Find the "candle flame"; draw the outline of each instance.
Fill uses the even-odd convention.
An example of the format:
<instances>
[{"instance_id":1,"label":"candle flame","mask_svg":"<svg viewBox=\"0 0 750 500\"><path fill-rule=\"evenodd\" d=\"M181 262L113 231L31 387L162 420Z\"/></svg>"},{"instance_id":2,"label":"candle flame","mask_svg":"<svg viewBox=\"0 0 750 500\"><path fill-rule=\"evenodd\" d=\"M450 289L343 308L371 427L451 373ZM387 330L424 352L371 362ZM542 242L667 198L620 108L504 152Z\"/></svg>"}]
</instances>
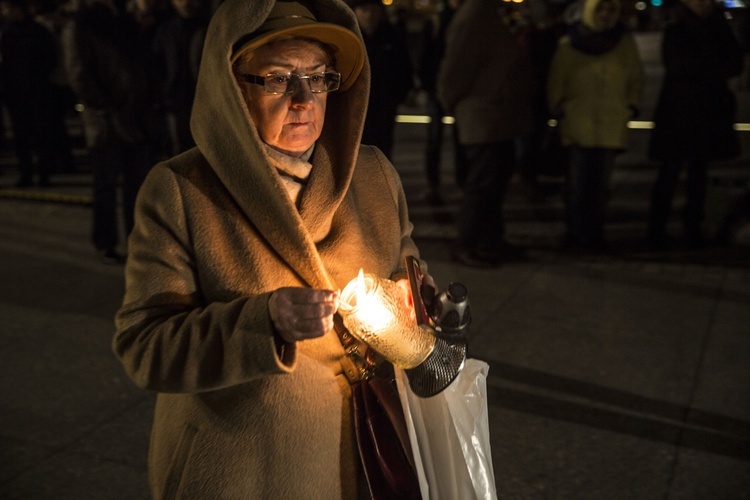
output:
<instances>
[{"instance_id":1,"label":"candle flame","mask_svg":"<svg viewBox=\"0 0 750 500\"><path fill-rule=\"evenodd\" d=\"M358 274L356 279L355 294L356 305L364 304L367 292L366 286L363 269L361 267Z\"/></svg>"},{"instance_id":2,"label":"candle flame","mask_svg":"<svg viewBox=\"0 0 750 500\"><path fill-rule=\"evenodd\" d=\"M393 281L366 274L361 268L358 275L348 283L342 292L339 309L342 314L345 325L354 336L363 341L395 365L404 368L412 368L419 365L433 350L435 337L424 332L409 315L413 308L405 309L405 291Z\"/></svg>"},{"instance_id":3,"label":"candle flame","mask_svg":"<svg viewBox=\"0 0 750 500\"><path fill-rule=\"evenodd\" d=\"M360 269L357 279L355 289L356 305L358 312L358 317L363 324L368 325L371 332L382 332L392 325L395 320L393 316L384 302L388 298L381 294L378 294L368 286L368 282L365 278L363 269Z\"/></svg>"}]
</instances>

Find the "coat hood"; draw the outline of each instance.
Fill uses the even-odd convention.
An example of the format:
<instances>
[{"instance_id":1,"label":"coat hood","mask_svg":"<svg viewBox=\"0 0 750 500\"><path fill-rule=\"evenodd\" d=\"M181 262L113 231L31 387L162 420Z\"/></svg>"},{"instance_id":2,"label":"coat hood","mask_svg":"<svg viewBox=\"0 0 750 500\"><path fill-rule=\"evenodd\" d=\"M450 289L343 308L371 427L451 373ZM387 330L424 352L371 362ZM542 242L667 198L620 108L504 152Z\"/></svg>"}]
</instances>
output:
<instances>
[{"instance_id":1,"label":"coat hood","mask_svg":"<svg viewBox=\"0 0 750 500\"><path fill-rule=\"evenodd\" d=\"M285 261L289 263L307 284L317 287L330 287L330 280L314 246L328 235L332 220L349 187L358 153L370 88L370 68L366 59L360 75L347 90L333 92L328 96L324 126L311 159L312 167L308 183L302 192L298 208L292 203L279 179L251 118L232 70L233 47L261 26L273 8L275 0L226 0L216 11L209 25L203 51L191 119L191 130L197 147L248 219ZM307 4L320 22L335 24L349 30L362 40L355 16L342 0L310 0Z\"/></svg>"},{"instance_id":2,"label":"coat hood","mask_svg":"<svg viewBox=\"0 0 750 500\"><path fill-rule=\"evenodd\" d=\"M594 31L598 31L598 30L594 21L595 12L600 3L605 0L585 0L584 5L582 10L581 21L587 28ZM619 19L621 8L621 4L620 0L607 0L613 4L617 13L615 17Z\"/></svg>"}]
</instances>

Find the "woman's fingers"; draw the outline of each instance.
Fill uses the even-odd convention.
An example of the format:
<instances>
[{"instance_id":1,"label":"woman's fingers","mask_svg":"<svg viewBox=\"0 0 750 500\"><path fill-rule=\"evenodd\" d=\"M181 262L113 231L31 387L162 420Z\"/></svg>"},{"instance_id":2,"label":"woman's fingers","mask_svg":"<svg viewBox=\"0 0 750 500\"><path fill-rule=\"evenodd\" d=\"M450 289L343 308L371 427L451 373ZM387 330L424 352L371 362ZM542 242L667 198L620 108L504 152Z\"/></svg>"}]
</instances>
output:
<instances>
[{"instance_id":1,"label":"woman's fingers","mask_svg":"<svg viewBox=\"0 0 750 500\"><path fill-rule=\"evenodd\" d=\"M338 291L324 290L296 287L286 287L278 289L272 293L269 302L269 310L273 324L279 335L286 341L291 343L297 341L313 338L320 337L333 328L333 315L338 307Z\"/></svg>"}]
</instances>

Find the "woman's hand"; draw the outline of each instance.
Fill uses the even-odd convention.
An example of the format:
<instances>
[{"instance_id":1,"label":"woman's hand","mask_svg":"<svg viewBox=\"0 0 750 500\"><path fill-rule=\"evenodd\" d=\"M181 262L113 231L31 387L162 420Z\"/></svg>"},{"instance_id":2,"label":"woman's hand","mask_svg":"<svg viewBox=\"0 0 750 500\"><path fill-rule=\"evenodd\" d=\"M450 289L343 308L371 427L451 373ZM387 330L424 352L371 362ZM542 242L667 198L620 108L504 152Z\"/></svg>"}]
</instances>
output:
<instances>
[{"instance_id":1,"label":"woman's hand","mask_svg":"<svg viewBox=\"0 0 750 500\"><path fill-rule=\"evenodd\" d=\"M285 287L274 290L269 299L269 311L274 327L281 338L288 343L320 337L333 328L333 315L338 308L339 291L335 291L296 287Z\"/></svg>"},{"instance_id":2,"label":"woman's hand","mask_svg":"<svg viewBox=\"0 0 750 500\"><path fill-rule=\"evenodd\" d=\"M416 320L416 314L414 310L414 304L409 281L407 278L403 278L394 282L403 290L404 306L411 310L411 317ZM427 285L433 288L433 290L437 288L434 280L430 274L422 274L422 281L423 285Z\"/></svg>"}]
</instances>

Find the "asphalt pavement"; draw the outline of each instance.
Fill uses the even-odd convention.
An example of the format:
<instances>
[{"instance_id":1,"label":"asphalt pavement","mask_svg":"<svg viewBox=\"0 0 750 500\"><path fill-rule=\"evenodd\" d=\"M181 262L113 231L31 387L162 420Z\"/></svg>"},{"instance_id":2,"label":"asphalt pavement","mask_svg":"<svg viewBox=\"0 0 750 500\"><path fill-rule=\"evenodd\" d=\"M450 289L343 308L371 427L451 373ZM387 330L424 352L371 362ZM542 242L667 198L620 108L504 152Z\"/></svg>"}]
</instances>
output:
<instances>
[{"instance_id":1,"label":"asphalt pavement","mask_svg":"<svg viewBox=\"0 0 750 500\"><path fill-rule=\"evenodd\" d=\"M425 132L423 125L398 124L394 161L405 185L416 241L440 286L456 280L468 286L473 315L469 355L489 362L488 403L493 465L500 499L750 499L750 246L739 244L691 251L680 243L678 216L673 217L674 248L666 252L652 252L643 246L649 191L656 169L644 156L647 131L634 132L634 147L619 159L613 179L607 234L613 250L603 255L561 252L562 208L561 195L533 198L515 178L506 205L508 239L526 248L526 259L493 269L472 269L450 261L450 247L455 237L454 220L462 195L453 182L448 143L443 171L445 206L435 207L423 200L426 183L422 167ZM146 460L154 396L132 386L110 350L114 314L123 296L122 267L99 263L90 243L90 178L83 160L78 172L53 177L52 187L15 189L12 160L0 162L0 440L0 499L111 500L148 498ZM744 157L714 167L716 200L728 194L724 186L744 186L750 179L750 134L743 134ZM403 112L420 112L420 102L416 97ZM720 201L712 201L712 216L721 217ZM652 49L653 39L640 40L645 51Z\"/></svg>"}]
</instances>

